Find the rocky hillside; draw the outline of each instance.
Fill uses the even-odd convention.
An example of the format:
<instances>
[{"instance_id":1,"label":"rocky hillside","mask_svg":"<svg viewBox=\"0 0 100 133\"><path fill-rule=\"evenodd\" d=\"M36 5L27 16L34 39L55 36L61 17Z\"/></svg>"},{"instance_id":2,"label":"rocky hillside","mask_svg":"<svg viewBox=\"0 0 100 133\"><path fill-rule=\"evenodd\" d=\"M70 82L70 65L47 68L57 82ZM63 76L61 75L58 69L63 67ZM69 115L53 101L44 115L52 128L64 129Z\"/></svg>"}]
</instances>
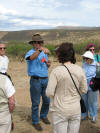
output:
<instances>
[{"instance_id":1,"label":"rocky hillside","mask_svg":"<svg viewBox=\"0 0 100 133\"><path fill-rule=\"evenodd\" d=\"M61 42L67 41L75 43L81 42L85 40L89 40L93 39L100 40L100 28L87 28L87 30L85 26L85 28L73 28L75 29L71 28L61 28L61 27L57 29L45 30L32 30L18 31L0 32L0 41L3 41L8 42L13 40L18 41L22 41L27 42L32 39L31 38L32 34L38 33L41 34L47 44L48 43L59 44Z\"/></svg>"}]
</instances>

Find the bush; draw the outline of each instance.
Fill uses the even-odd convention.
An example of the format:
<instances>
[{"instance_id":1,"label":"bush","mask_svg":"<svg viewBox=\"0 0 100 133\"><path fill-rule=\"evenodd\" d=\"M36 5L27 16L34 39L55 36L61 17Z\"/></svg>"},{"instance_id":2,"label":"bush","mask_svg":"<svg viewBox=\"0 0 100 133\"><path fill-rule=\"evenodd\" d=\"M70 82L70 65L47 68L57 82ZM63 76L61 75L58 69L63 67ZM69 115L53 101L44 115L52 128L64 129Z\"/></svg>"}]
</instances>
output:
<instances>
[{"instance_id":1,"label":"bush","mask_svg":"<svg viewBox=\"0 0 100 133\"><path fill-rule=\"evenodd\" d=\"M100 41L98 40L87 40L81 43L76 44L74 45L75 51L77 54L83 54L86 50L87 45L90 43L94 43L96 47L96 52L99 52Z\"/></svg>"},{"instance_id":2,"label":"bush","mask_svg":"<svg viewBox=\"0 0 100 133\"><path fill-rule=\"evenodd\" d=\"M55 47L53 44L49 44L44 46L47 48L48 48L51 54L51 55L55 55L54 51Z\"/></svg>"},{"instance_id":3,"label":"bush","mask_svg":"<svg viewBox=\"0 0 100 133\"><path fill-rule=\"evenodd\" d=\"M14 57L24 57L27 51L32 48L32 46L27 44L28 43L21 42L17 42L13 41L9 43L7 49L7 54Z\"/></svg>"},{"instance_id":4,"label":"bush","mask_svg":"<svg viewBox=\"0 0 100 133\"><path fill-rule=\"evenodd\" d=\"M32 46L25 42L22 42L12 41L8 43L7 51L7 55L12 57L16 57L21 59L22 57L22 60L25 56L25 55L27 52L28 51L32 48ZM90 43L94 43L96 46L96 52L100 51L99 50L100 45L100 41L98 40L87 40L80 43L76 44L74 44L74 47L76 54L80 56L81 55L85 52L86 46ZM49 49L51 53L52 56L55 56L55 54L54 50L56 46L53 44L48 44L44 46Z\"/></svg>"}]
</instances>

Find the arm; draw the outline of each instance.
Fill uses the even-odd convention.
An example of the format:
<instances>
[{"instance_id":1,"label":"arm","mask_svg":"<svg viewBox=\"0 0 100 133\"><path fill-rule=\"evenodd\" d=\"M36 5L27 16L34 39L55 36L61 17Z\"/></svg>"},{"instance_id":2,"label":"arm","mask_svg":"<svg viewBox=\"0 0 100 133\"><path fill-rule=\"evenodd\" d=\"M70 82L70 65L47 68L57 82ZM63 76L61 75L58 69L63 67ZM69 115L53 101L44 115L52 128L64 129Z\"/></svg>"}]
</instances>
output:
<instances>
[{"instance_id":1,"label":"arm","mask_svg":"<svg viewBox=\"0 0 100 133\"><path fill-rule=\"evenodd\" d=\"M50 51L46 48L44 48L44 47L40 45L40 47L39 48L35 48L36 51L30 56L27 58L25 59L32 60L33 60L37 58L42 51L46 54L50 54ZM50 63L49 62L49 64L50 64Z\"/></svg>"},{"instance_id":2,"label":"arm","mask_svg":"<svg viewBox=\"0 0 100 133\"><path fill-rule=\"evenodd\" d=\"M49 78L48 85L46 91L47 96L50 97L54 97L55 94L55 90L57 85L57 80L56 76L53 71L52 71Z\"/></svg>"},{"instance_id":3,"label":"arm","mask_svg":"<svg viewBox=\"0 0 100 133\"><path fill-rule=\"evenodd\" d=\"M47 61L46 62L47 66L50 67L51 63L51 61L49 60Z\"/></svg>"},{"instance_id":4,"label":"arm","mask_svg":"<svg viewBox=\"0 0 100 133\"><path fill-rule=\"evenodd\" d=\"M85 72L83 70L81 74L82 74L80 81L80 86L79 86L81 94L87 93L88 90L86 77L85 74Z\"/></svg>"},{"instance_id":5,"label":"arm","mask_svg":"<svg viewBox=\"0 0 100 133\"><path fill-rule=\"evenodd\" d=\"M50 54L50 51L46 48L42 46L39 48L46 54Z\"/></svg>"},{"instance_id":6,"label":"arm","mask_svg":"<svg viewBox=\"0 0 100 133\"><path fill-rule=\"evenodd\" d=\"M37 58L41 52L42 51L36 50L36 52L35 52L30 56L30 60L33 60Z\"/></svg>"},{"instance_id":7,"label":"arm","mask_svg":"<svg viewBox=\"0 0 100 133\"><path fill-rule=\"evenodd\" d=\"M8 77L7 76L5 88L5 93L8 99L8 103L9 111L12 112L15 106L15 97L14 99L15 90L14 85L13 87L12 83Z\"/></svg>"},{"instance_id":8,"label":"arm","mask_svg":"<svg viewBox=\"0 0 100 133\"><path fill-rule=\"evenodd\" d=\"M8 101L9 109L10 113L12 113L15 107L15 100L14 95L10 97L9 96Z\"/></svg>"}]
</instances>

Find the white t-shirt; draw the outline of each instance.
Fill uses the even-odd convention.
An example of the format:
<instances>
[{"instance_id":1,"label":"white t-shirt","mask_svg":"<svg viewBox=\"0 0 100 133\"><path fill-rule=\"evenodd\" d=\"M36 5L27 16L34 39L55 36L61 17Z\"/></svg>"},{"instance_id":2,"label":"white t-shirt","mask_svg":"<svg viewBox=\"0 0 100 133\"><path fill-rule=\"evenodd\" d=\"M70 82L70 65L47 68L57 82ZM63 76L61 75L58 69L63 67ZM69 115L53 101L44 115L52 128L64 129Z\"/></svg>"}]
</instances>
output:
<instances>
[{"instance_id":1,"label":"white t-shirt","mask_svg":"<svg viewBox=\"0 0 100 133\"><path fill-rule=\"evenodd\" d=\"M12 84L12 83L8 77L6 78L5 91L7 98L8 98L14 95L15 91L15 89L13 85Z\"/></svg>"},{"instance_id":2,"label":"white t-shirt","mask_svg":"<svg viewBox=\"0 0 100 133\"><path fill-rule=\"evenodd\" d=\"M5 56L0 56L0 72L4 73L7 72L9 60L7 56L3 55Z\"/></svg>"}]
</instances>

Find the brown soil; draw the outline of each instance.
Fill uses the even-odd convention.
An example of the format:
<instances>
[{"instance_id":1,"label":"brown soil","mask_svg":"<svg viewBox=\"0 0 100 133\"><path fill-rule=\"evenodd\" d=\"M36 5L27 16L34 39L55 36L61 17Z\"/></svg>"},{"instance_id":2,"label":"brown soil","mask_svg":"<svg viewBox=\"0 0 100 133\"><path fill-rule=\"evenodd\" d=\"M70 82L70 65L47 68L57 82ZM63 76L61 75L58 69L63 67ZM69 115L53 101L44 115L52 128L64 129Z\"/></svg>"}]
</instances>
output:
<instances>
[{"instance_id":1,"label":"brown soil","mask_svg":"<svg viewBox=\"0 0 100 133\"><path fill-rule=\"evenodd\" d=\"M11 133L39 133L32 127L31 120L31 105L29 89L29 77L27 75L27 69L26 62L10 61L9 65L9 69L8 72L11 76L14 83L14 84L16 91L16 107L13 113L13 119L15 127L13 132ZM78 133L97 133L98 129L100 126L100 111L98 111L98 119L96 124L92 124L90 120L86 120L82 122L81 121L80 132ZM52 133L52 124L50 125L45 125L45 124L41 122L42 128L43 126L43 131L40 133ZM49 72L56 66L59 64L55 61L57 60L51 58L52 64L49 70ZM50 113L49 112L48 116L51 122L51 120Z\"/></svg>"}]
</instances>

